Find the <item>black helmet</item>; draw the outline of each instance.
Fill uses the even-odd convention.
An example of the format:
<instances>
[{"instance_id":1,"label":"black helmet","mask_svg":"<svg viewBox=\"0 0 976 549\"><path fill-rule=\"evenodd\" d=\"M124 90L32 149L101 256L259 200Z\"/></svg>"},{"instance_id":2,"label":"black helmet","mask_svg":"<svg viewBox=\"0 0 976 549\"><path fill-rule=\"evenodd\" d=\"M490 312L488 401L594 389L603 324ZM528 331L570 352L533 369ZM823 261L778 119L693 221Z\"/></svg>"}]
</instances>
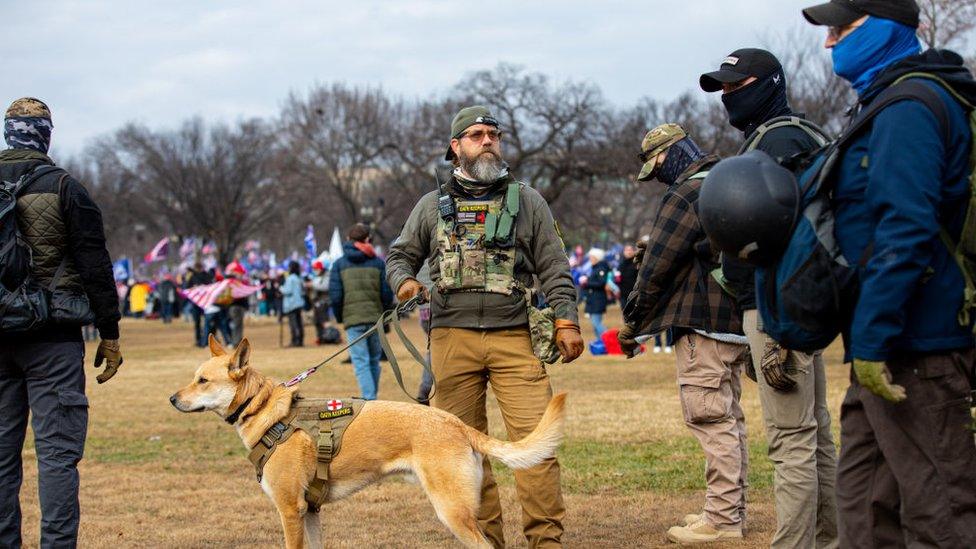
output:
<instances>
[{"instance_id":1,"label":"black helmet","mask_svg":"<svg viewBox=\"0 0 976 549\"><path fill-rule=\"evenodd\" d=\"M780 256L790 240L798 215L801 197L797 181L792 173L779 165L765 152L754 150L739 156L721 161L712 168L702 184L699 201L700 220L704 230L714 246L726 254L757 264L764 264Z\"/></svg>"}]
</instances>

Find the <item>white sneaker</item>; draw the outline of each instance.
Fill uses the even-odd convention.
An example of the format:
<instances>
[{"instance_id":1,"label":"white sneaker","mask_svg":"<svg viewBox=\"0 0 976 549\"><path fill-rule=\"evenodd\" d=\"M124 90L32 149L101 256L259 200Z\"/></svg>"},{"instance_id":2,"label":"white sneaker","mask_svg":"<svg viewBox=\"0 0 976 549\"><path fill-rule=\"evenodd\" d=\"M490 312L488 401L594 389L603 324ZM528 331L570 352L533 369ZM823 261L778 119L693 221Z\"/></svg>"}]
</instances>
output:
<instances>
[{"instance_id":1,"label":"white sneaker","mask_svg":"<svg viewBox=\"0 0 976 549\"><path fill-rule=\"evenodd\" d=\"M656 353L661 353L662 349L660 346L655 346L653 350L653 353L658 354Z\"/></svg>"},{"instance_id":2,"label":"white sneaker","mask_svg":"<svg viewBox=\"0 0 976 549\"><path fill-rule=\"evenodd\" d=\"M663 349L666 354L670 354L673 352L673 348L671 346L667 346Z\"/></svg>"}]
</instances>

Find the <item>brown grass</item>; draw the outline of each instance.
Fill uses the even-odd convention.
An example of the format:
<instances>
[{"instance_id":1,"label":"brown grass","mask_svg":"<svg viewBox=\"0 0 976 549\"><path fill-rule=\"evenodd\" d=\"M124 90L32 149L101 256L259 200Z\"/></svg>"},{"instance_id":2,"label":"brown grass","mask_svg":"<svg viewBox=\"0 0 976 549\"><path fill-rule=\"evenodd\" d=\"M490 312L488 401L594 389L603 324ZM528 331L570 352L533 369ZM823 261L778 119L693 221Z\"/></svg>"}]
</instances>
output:
<instances>
[{"instance_id":1,"label":"brown grass","mask_svg":"<svg viewBox=\"0 0 976 549\"><path fill-rule=\"evenodd\" d=\"M90 428L86 457L80 466L82 477L81 547L269 547L281 545L277 515L257 484L239 437L213 414L182 415L174 410L166 399L189 378L208 352L191 346L190 327L178 321L169 327L154 321L125 320L122 327L125 364L115 380L96 386L89 363ZM673 355L646 355L634 360L586 355L575 363L550 367L554 388L570 392L563 466L568 510L564 540L567 546L650 547L667 545L663 533L684 514L701 510L703 459L681 420L674 377ZM325 534L329 547L459 546L435 517L419 486L392 479L323 510ZM765 449L755 384L746 381L743 398L753 454L748 532L745 540L732 547L767 547L774 527L768 460L762 457ZM248 322L247 334L252 343L252 366L282 380L319 360L337 347L278 348L278 325L268 319ZM305 393L340 397L358 393L350 365L334 364L304 383ZM32 440L25 449L25 480L22 494L25 545L38 545L37 485ZM524 546L519 524L520 511L508 471L499 470L509 544ZM828 355L831 410L838 411L848 369L840 366L840 351L835 346ZM406 400L387 369L381 383L380 398ZM410 390L419 382L419 369L397 345ZM504 437L495 402L490 401L493 436ZM410 336L420 345L424 338L415 322L407 321ZM593 336L588 325L583 327L587 340ZM95 349L88 347L88 364Z\"/></svg>"}]
</instances>

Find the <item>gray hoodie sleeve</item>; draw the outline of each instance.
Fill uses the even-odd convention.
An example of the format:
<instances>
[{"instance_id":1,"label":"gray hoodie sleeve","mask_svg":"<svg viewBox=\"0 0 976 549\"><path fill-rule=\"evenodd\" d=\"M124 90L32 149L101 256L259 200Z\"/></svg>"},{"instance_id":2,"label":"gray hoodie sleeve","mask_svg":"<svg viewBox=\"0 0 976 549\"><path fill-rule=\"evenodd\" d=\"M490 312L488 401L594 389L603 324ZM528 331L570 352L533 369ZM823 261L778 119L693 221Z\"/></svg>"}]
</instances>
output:
<instances>
[{"instance_id":1,"label":"gray hoodie sleeve","mask_svg":"<svg viewBox=\"0 0 976 549\"><path fill-rule=\"evenodd\" d=\"M387 279L390 287L395 294L403 283L410 278L415 278L430 253L431 235L431 223L436 222L436 191L422 197L410 214L402 229L400 234L391 246L387 258Z\"/></svg>"}]
</instances>

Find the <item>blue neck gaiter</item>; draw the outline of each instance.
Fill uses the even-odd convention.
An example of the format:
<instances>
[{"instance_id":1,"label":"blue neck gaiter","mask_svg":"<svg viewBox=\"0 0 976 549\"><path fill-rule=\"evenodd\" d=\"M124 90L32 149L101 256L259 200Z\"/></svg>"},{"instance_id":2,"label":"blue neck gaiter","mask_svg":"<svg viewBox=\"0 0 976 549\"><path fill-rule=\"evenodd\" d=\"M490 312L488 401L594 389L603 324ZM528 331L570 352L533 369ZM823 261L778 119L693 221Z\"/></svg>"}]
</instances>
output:
<instances>
[{"instance_id":1,"label":"blue neck gaiter","mask_svg":"<svg viewBox=\"0 0 976 549\"><path fill-rule=\"evenodd\" d=\"M916 30L906 25L890 20L871 16L858 28L835 45L832 49L833 66L835 74L848 81L860 96L871 86L877 74L892 64L905 58L921 53L921 46L916 34Z\"/></svg>"}]
</instances>

